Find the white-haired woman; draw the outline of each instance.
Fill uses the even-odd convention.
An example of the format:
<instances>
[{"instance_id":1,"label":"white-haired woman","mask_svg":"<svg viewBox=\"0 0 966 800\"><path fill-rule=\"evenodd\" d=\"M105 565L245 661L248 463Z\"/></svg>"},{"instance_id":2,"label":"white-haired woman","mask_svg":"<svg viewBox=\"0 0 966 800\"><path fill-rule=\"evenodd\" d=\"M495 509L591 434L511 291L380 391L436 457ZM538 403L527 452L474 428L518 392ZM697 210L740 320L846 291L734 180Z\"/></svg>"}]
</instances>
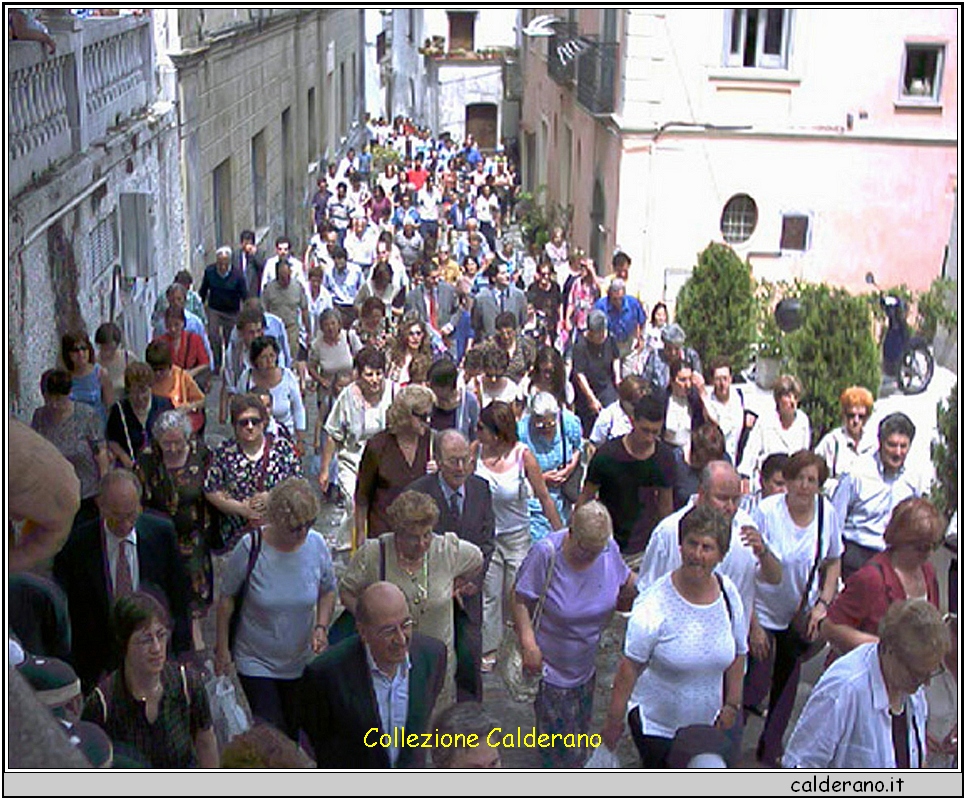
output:
<instances>
[{"instance_id":1,"label":"white-haired woman","mask_svg":"<svg viewBox=\"0 0 966 800\"><path fill-rule=\"evenodd\" d=\"M607 508L597 501L590 501L575 511L568 531L555 531L531 548L519 570L515 588L514 621L523 656L524 670L543 676L534 706L538 734L579 734L590 730L596 674L596 658L600 637L615 609L629 610L635 594L636 575L625 564L613 536L613 527ZM564 747L560 738L552 747L541 749L545 768L581 768L587 756L584 748ZM538 629L534 631L535 611L544 596Z\"/></svg>"},{"instance_id":2,"label":"white-haired woman","mask_svg":"<svg viewBox=\"0 0 966 800\"><path fill-rule=\"evenodd\" d=\"M532 452L542 472L547 488L561 518L565 522L569 519L571 504L563 494L562 487L580 462L582 441L580 420L573 412L561 408L554 396L548 392L540 391L531 397L528 411L517 425L519 441L525 444ZM539 499L532 497L528 500L531 538L535 541L543 538L552 531Z\"/></svg>"},{"instance_id":3,"label":"white-haired woman","mask_svg":"<svg viewBox=\"0 0 966 800\"><path fill-rule=\"evenodd\" d=\"M209 520L210 508L203 491L209 457L209 452L205 444L192 434L191 422L183 411L170 410L159 415L152 426L152 446L136 462L135 469L144 487L143 503L145 508L154 510L170 517L176 530L178 550L189 578L190 588L189 602L192 613L192 636L195 650L204 650L201 623L213 600L213 578L211 554L206 533Z\"/></svg>"},{"instance_id":4,"label":"white-haired woman","mask_svg":"<svg viewBox=\"0 0 966 800\"><path fill-rule=\"evenodd\" d=\"M429 388L419 385L408 385L401 390L386 413L386 430L376 434L366 442L359 469L355 493L355 547L361 546L367 538L374 538L392 529L387 513L388 506L410 483L426 474L430 455L430 422L435 396Z\"/></svg>"}]
</instances>

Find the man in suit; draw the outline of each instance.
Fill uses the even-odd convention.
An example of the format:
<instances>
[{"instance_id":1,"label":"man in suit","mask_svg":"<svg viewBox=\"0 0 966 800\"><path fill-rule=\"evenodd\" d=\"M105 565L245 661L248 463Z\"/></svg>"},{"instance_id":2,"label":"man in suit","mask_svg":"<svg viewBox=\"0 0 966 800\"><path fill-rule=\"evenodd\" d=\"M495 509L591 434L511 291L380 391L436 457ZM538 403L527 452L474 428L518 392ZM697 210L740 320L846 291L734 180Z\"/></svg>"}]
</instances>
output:
<instances>
[{"instance_id":1,"label":"man in suit","mask_svg":"<svg viewBox=\"0 0 966 800\"><path fill-rule=\"evenodd\" d=\"M526 322L527 312L527 296L518 288L511 285L508 267L505 262L493 261L485 271L491 285L485 290L481 290L473 306L472 315L472 326L474 330L474 339L478 344L492 337L496 331L496 317L503 312L513 313L517 320L517 329L522 330Z\"/></svg>"},{"instance_id":2,"label":"man in suit","mask_svg":"<svg viewBox=\"0 0 966 800\"><path fill-rule=\"evenodd\" d=\"M454 601L457 701L482 701L481 657L482 653L482 596L480 592L482 576L486 574L495 544L495 523L490 487L486 480L474 474L469 443L461 432L449 428L437 434L435 450L439 467L437 474L430 474L418 479L406 488L428 494L436 503L441 513L435 532L453 531L461 538L477 545L483 553L484 559L479 581L465 582Z\"/></svg>"},{"instance_id":3,"label":"man in suit","mask_svg":"<svg viewBox=\"0 0 966 800\"><path fill-rule=\"evenodd\" d=\"M264 263L264 259L257 249L255 233L250 230L243 230L240 235L240 247L233 257L233 266L238 269L245 278L249 298L260 296Z\"/></svg>"},{"instance_id":4,"label":"man in suit","mask_svg":"<svg viewBox=\"0 0 966 800\"><path fill-rule=\"evenodd\" d=\"M413 632L413 622L404 593L396 585L381 581L368 586L360 596L356 611L357 635L353 635L323 653L305 668L302 690L303 728L311 744L319 768L356 769L424 768L427 749L405 745L406 736L429 731L433 709L445 678L446 650L444 643Z\"/></svg>"},{"instance_id":5,"label":"man in suit","mask_svg":"<svg viewBox=\"0 0 966 800\"><path fill-rule=\"evenodd\" d=\"M103 674L115 668L118 662L111 623L111 610L116 597L138 590L155 593L168 608L173 624L172 642L175 654L190 650L191 639L187 600L188 592L187 576L177 550L174 527L170 520L159 516L142 514L141 484L130 470L116 469L106 474L101 482L98 500L99 517L73 531L67 543L54 560L53 575L67 595L72 634L71 661L87 692Z\"/></svg>"},{"instance_id":6,"label":"man in suit","mask_svg":"<svg viewBox=\"0 0 966 800\"><path fill-rule=\"evenodd\" d=\"M441 267L431 260L425 260L419 267L422 278L422 283L408 292L404 303L404 313L415 313L431 330L434 337L438 336L444 339L452 333L458 323L461 311L456 292L454 287L441 279Z\"/></svg>"}]
</instances>

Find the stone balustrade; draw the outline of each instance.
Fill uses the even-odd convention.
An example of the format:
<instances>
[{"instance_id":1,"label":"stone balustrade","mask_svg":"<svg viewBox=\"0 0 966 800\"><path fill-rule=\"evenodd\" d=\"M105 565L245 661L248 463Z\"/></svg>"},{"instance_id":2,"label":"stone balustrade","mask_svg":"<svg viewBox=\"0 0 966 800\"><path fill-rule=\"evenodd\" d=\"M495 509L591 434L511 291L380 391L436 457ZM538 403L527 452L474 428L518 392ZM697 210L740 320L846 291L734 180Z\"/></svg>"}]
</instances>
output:
<instances>
[{"instance_id":1,"label":"stone balustrade","mask_svg":"<svg viewBox=\"0 0 966 800\"><path fill-rule=\"evenodd\" d=\"M57 163L87 149L126 119L141 112L154 98L153 51L150 16L79 19L64 15L47 21L58 49L54 55L47 55L36 41L10 42L8 64L9 193L12 198Z\"/></svg>"}]
</instances>

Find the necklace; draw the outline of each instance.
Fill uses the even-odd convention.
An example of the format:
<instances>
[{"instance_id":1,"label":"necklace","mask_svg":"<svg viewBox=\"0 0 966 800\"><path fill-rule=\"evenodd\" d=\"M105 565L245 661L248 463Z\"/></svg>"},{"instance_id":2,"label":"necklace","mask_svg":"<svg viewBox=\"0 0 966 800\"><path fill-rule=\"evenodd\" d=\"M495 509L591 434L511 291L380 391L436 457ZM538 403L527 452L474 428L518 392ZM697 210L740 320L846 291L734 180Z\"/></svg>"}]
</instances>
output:
<instances>
[{"instance_id":1,"label":"necklace","mask_svg":"<svg viewBox=\"0 0 966 800\"><path fill-rule=\"evenodd\" d=\"M414 589L414 594L412 601L414 606L418 606L427 600L428 596L428 554L423 555L421 561L421 568L417 566L415 569L410 569L405 566L397 553L397 561L402 571L411 579Z\"/></svg>"}]
</instances>

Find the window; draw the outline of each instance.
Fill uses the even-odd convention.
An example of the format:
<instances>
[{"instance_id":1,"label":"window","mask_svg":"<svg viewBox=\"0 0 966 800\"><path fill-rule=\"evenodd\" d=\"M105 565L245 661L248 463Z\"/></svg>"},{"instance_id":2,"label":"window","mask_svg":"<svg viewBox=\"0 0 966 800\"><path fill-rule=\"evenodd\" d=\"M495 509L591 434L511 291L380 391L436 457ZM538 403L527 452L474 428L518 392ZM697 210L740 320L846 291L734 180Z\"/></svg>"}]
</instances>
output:
<instances>
[{"instance_id":1,"label":"window","mask_svg":"<svg viewBox=\"0 0 966 800\"><path fill-rule=\"evenodd\" d=\"M907 43L905 47L902 85L900 91L901 99L908 101L923 101L938 102L940 96L941 80L944 58L944 45Z\"/></svg>"},{"instance_id":2,"label":"window","mask_svg":"<svg viewBox=\"0 0 966 800\"><path fill-rule=\"evenodd\" d=\"M758 217L757 207L753 199L745 194L738 194L729 199L723 210L720 222L720 229L725 241L730 244L739 244L748 240L756 228Z\"/></svg>"},{"instance_id":3,"label":"window","mask_svg":"<svg viewBox=\"0 0 966 800\"><path fill-rule=\"evenodd\" d=\"M265 134L264 129L251 138L251 180L253 204L253 222L259 227L267 225L267 159L265 141Z\"/></svg>"},{"instance_id":4,"label":"window","mask_svg":"<svg viewBox=\"0 0 966 800\"><path fill-rule=\"evenodd\" d=\"M726 12L726 43L725 62L727 66L755 68L787 69L790 45L791 10L769 8L765 9L733 9Z\"/></svg>"},{"instance_id":5,"label":"window","mask_svg":"<svg viewBox=\"0 0 966 800\"><path fill-rule=\"evenodd\" d=\"M118 260L117 226L117 211L112 211L108 216L100 221L89 234L88 241L90 254L91 280L91 285L97 282Z\"/></svg>"},{"instance_id":6,"label":"window","mask_svg":"<svg viewBox=\"0 0 966 800\"><path fill-rule=\"evenodd\" d=\"M215 248L232 242L234 238L233 227L231 175L231 168L230 159L226 159L216 166L212 174L212 195L214 199L214 222Z\"/></svg>"},{"instance_id":7,"label":"window","mask_svg":"<svg viewBox=\"0 0 966 800\"><path fill-rule=\"evenodd\" d=\"M782 218L782 226L780 244L780 250L804 251L810 248L810 218L807 214L795 213L785 213Z\"/></svg>"},{"instance_id":8,"label":"window","mask_svg":"<svg viewBox=\"0 0 966 800\"><path fill-rule=\"evenodd\" d=\"M448 12L449 28L449 51L462 50L469 52L475 51L474 42L475 12Z\"/></svg>"}]
</instances>

